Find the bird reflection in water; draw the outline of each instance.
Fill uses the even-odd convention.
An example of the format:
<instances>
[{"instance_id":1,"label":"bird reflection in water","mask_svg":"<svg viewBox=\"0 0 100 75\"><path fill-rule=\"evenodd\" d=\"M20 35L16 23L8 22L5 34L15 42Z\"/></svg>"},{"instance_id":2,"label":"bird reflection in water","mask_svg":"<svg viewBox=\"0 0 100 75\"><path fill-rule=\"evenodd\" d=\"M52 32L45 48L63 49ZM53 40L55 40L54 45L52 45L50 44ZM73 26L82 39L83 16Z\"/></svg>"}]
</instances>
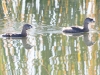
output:
<instances>
[{"instance_id":1,"label":"bird reflection in water","mask_svg":"<svg viewBox=\"0 0 100 75\"><path fill-rule=\"evenodd\" d=\"M72 33L70 34L66 33L62 33L65 35L71 37L76 37L77 38L82 36L84 39L84 43L88 46L92 46L95 42L96 41L91 38L95 38L92 36L96 33Z\"/></svg>"},{"instance_id":2,"label":"bird reflection in water","mask_svg":"<svg viewBox=\"0 0 100 75\"><path fill-rule=\"evenodd\" d=\"M15 41L19 40L23 41L22 42L23 47L26 49L30 49L34 46L31 46L28 42L28 38L27 37L23 37L21 38L16 38L18 39L14 38L6 38L6 40L17 40Z\"/></svg>"},{"instance_id":3,"label":"bird reflection in water","mask_svg":"<svg viewBox=\"0 0 100 75\"><path fill-rule=\"evenodd\" d=\"M23 43L24 48L29 49L33 48L32 47L31 45L27 43L27 38L22 38L24 39L20 39L22 40L22 45Z\"/></svg>"}]
</instances>

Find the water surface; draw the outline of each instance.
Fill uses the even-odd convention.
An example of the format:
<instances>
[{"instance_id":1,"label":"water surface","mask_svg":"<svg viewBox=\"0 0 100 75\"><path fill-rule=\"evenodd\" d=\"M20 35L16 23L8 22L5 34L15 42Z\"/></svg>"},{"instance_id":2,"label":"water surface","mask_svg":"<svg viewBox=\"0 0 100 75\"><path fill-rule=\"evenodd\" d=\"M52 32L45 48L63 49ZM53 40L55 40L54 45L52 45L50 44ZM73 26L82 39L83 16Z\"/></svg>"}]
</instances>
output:
<instances>
[{"instance_id":1,"label":"water surface","mask_svg":"<svg viewBox=\"0 0 100 75\"><path fill-rule=\"evenodd\" d=\"M8 39L0 37L0 75L99 75L100 73L100 53L100 47L99 49L100 43L100 36L99 32L100 28L99 23L100 25L100 12L99 14L100 8L100 1L98 0L70 0L20 0L10 0L4 1L6 0L0 0L0 12L0 35L7 33L13 32L20 33L22 28L23 24L28 23L32 25L33 27L32 29L28 30L28 36L27 38L17 39L11 39L13 38ZM75 34L70 36L67 34L63 34L61 30L64 27L76 25L74 26L82 26L83 22L86 17L90 17L96 20L95 25L96 26L90 27L94 30L90 31L92 32L75 35Z\"/></svg>"}]
</instances>

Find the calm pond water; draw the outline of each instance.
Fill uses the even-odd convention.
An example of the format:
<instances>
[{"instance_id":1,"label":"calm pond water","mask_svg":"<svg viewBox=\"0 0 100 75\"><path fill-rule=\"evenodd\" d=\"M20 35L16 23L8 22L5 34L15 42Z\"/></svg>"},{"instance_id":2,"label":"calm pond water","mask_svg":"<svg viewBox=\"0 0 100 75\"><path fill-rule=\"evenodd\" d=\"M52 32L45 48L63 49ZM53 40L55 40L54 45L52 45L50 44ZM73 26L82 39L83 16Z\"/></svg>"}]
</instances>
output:
<instances>
[{"instance_id":1,"label":"calm pond water","mask_svg":"<svg viewBox=\"0 0 100 75\"><path fill-rule=\"evenodd\" d=\"M0 38L0 75L100 75L100 24L100 0L0 0L0 35L4 34L5 33L16 32L20 33L22 28L23 24L28 23L30 24L34 27L26 32L28 32L28 36L27 38L17 39L12 39ZM63 34L61 30L64 27L76 25L74 26L82 26L83 22L86 17L90 17L94 19L95 21L95 25L91 26L91 32L87 33L85 33L75 36L76 35L70 36L67 34Z\"/></svg>"}]
</instances>

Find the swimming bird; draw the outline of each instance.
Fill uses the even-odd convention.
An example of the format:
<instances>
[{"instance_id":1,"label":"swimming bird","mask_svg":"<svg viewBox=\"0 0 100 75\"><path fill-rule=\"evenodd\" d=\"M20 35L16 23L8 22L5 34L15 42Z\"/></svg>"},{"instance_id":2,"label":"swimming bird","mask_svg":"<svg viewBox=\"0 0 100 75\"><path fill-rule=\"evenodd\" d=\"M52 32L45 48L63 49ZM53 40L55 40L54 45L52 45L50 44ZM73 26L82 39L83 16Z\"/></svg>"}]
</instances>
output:
<instances>
[{"instance_id":1,"label":"swimming bird","mask_svg":"<svg viewBox=\"0 0 100 75\"><path fill-rule=\"evenodd\" d=\"M15 34L7 33L1 36L4 37L26 37L27 35L26 29L27 30L31 28L32 28L32 26L28 24L24 24L23 27L21 34Z\"/></svg>"},{"instance_id":2,"label":"swimming bird","mask_svg":"<svg viewBox=\"0 0 100 75\"><path fill-rule=\"evenodd\" d=\"M62 29L62 32L67 33L76 33L89 32L89 23L91 23L96 22L91 18L86 18L84 21L84 26L82 27L77 26L67 27Z\"/></svg>"}]
</instances>

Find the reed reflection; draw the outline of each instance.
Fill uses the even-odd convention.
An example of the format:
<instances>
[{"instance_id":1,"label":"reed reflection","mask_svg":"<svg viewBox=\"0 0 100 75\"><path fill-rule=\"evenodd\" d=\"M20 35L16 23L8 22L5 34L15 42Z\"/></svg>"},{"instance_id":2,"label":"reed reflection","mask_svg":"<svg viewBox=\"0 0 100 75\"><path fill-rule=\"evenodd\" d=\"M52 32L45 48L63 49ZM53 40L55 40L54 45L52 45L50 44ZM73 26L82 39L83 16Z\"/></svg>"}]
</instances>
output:
<instances>
[{"instance_id":1,"label":"reed reflection","mask_svg":"<svg viewBox=\"0 0 100 75\"><path fill-rule=\"evenodd\" d=\"M43 34L38 34L33 37L29 37L31 38L27 39L26 38L22 40L23 39L5 39L3 40L4 44L4 49L3 53L5 57L6 58L2 58L6 61L5 63L6 65L4 66L8 65L9 66L4 68L8 70L6 71L15 74L13 71L17 70L16 71L16 73L19 73L21 72L23 74L31 74L38 75L36 74L47 75L56 75L61 74L59 75L70 74L68 75L75 74L83 74L88 73L87 71L90 69L86 69L90 67L88 62L91 62L91 56L93 61L94 60L98 59L96 57L94 58L92 54L91 55L93 48L92 50L93 45L92 47L93 43L95 47L95 44L91 41L96 41L90 38L90 34L92 38L93 36L94 38L95 34L91 34L87 33L82 35L79 35L82 37L74 36L74 37L62 35L60 32L60 34L55 33L49 34L51 33L41 33ZM23 45L22 47L22 41L24 45L25 46L26 46L28 40L32 41L29 44L33 47L31 47L24 47L28 49L29 50L24 49ZM86 41L86 43L83 42ZM85 70L85 69L87 70L86 72ZM95 64L94 66L96 66ZM92 66L91 68L93 68ZM20 70L20 72L18 71ZM88 49L89 48L91 49ZM12 64L9 64L10 63Z\"/></svg>"},{"instance_id":2,"label":"reed reflection","mask_svg":"<svg viewBox=\"0 0 100 75\"><path fill-rule=\"evenodd\" d=\"M49 58L51 67L52 68L51 73L56 75L60 74L62 75L66 74L71 75L86 74L89 74L87 73L92 74L89 72L87 72L91 69L93 69L94 72L94 68L92 68L96 66L93 62L92 64L91 62L91 60L95 60L95 57L92 56L97 54L94 53L96 52L95 49L92 49L94 44L94 46L97 45L93 43L96 43L97 39L96 41L97 36L95 36L99 34L86 33L84 34L77 35L75 36L76 35L72 36L67 36L64 35L62 39L63 39L63 44L63 45L58 46L54 46L56 47L52 49L52 56ZM86 69L87 68L88 68L91 67L90 69ZM65 41L66 44L64 44ZM95 61L94 61L95 63L97 62ZM92 65L93 64L94 64L94 66ZM94 37L95 39L93 39ZM95 71L94 73L96 73ZM65 38L66 37L66 40ZM61 47L63 48L60 48Z\"/></svg>"},{"instance_id":3,"label":"reed reflection","mask_svg":"<svg viewBox=\"0 0 100 75\"><path fill-rule=\"evenodd\" d=\"M1 58L5 61L2 62L4 63L3 66L5 70L5 71L2 72L5 73L9 75L18 74L22 75L20 74L23 73L21 74L25 73L24 74L27 75L26 73L27 73L26 69L27 70L26 66L27 68L26 64L27 65L26 61L27 62L26 58L27 58L25 53L27 52L25 50L27 49L24 49L27 48L28 50L32 47L27 47L23 48L25 47L22 46L22 39L2 39L3 44L2 42L3 46L2 44L3 48L2 53L4 57ZM27 42L23 42L25 44L27 44ZM25 40L26 41L26 39L23 40L24 41Z\"/></svg>"},{"instance_id":4,"label":"reed reflection","mask_svg":"<svg viewBox=\"0 0 100 75\"><path fill-rule=\"evenodd\" d=\"M65 22L66 23L70 25L74 25L72 24L78 23L78 25L81 25L81 22L84 18L89 17L93 17L94 19L95 9L95 0L89 1L84 1L86 0L80 1L82 0L77 1L73 1L67 0L69 1L63 0L53 0L55 1L47 0L33 0L23 1L25 0L21 1L20 0L14 1L11 0L7 1L3 0L2 2L1 0L1 4L2 10L0 10L4 13L0 13L0 14L2 17L6 17L9 21L9 18L14 19L12 20L23 22L23 21L25 22L35 24L33 23L38 23L42 25L46 25L59 26L66 26ZM5 15L2 15L3 14Z\"/></svg>"}]
</instances>

